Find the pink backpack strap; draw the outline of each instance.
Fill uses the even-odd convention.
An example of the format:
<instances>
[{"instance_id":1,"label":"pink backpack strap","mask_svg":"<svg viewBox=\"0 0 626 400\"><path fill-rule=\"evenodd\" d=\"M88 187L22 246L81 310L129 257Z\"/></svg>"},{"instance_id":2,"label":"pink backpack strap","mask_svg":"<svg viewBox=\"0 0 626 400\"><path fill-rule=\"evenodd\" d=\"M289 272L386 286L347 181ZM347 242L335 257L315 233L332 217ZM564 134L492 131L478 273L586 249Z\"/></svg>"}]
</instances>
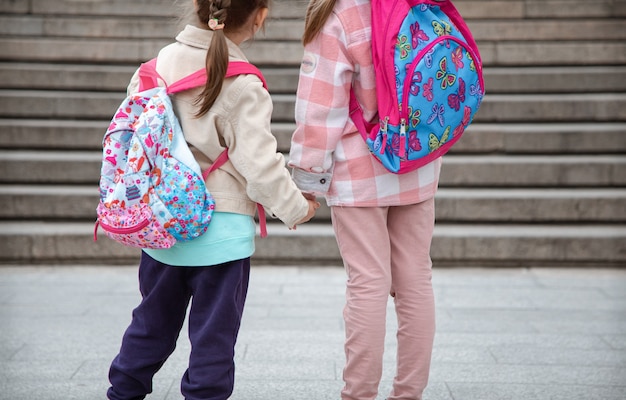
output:
<instances>
[{"instance_id":1,"label":"pink backpack strap","mask_svg":"<svg viewBox=\"0 0 626 400\"><path fill-rule=\"evenodd\" d=\"M226 78L238 75L249 74L256 75L262 82L265 89L268 90L267 83L263 75L259 69L255 66L247 62L243 61L231 61L226 74Z\"/></svg>"},{"instance_id":2,"label":"pink backpack strap","mask_svg":"<svg viewBox=\"0 0 626 400\"><path fill-rule=\"evenodd\" d=\"M205 85L207 78L205 69L201 69L174 83L166 87L168 94L172 94L180 92ZM267 84L265 79L260 70L255 66L247 62L241 61L231 61L228 66L227 72L224 78L228 78L244 74L252 74L257 76L262 82L265 89L267 90Z\"/></svg>"},{"instance_id":3,"label":"pink backpack strap","mask_svg":"<svg viewBox=\"0 0 626 400\"><path fill-rule=\"evenodd\" d=\"M366 121L361 107L357 99L353 89L351 89L350 94L350 100L349 113L352 121L363 138L366 141L372 131L375 136L375 131L376 124Z\"/></svg>"},{"instance_id":4,"label":"pink backpack strap","mask_svg":"<svg viewBox=\"0 0 626 400\"><path fill-rule=\"evenodd\" d=\"M142 63L139 69L139 81L140 79L139 91L148 90L159 86L159 78L166 85L167 85L165 81L156 70L156 65L157 59L155 58L143 64Z\"/></svg>"},{"instance_id":5,"label":"pink backpack strap","mask_svg":"<svg viewBox=\"0 0 626 400\"><path fill-rule=\"evenodd\" d=\"M206 69L199 70L169 85L156 70L157 58L154 58L140 66L139 73L140 84L139 91L147 90L159 86L159 80L161 80L167 89L168 94L172 94L202 86L206 84ZM230 61L225 78L228 78L244 74L249 74L256 75L262 82L265 89L268 89L267 83L262 73L256 66L244 61Z\"/></svg>"},{"instance_id":6,"label":"pink backpack strap","mask_svg":"<svg viewBox=\"0 0 626 400\"><path fill-rule=\"evenodd\" d=\"M228 158L228 148L222 152L209 168L205 170L202 174L205 180L208 178L209 174L222 166L227 162ZM257 203L257 210L259 218L260 230L260 234L262 238L266 238L267 234L266 217L264 208L261 204Z\"/></svg>"}]
</instances>

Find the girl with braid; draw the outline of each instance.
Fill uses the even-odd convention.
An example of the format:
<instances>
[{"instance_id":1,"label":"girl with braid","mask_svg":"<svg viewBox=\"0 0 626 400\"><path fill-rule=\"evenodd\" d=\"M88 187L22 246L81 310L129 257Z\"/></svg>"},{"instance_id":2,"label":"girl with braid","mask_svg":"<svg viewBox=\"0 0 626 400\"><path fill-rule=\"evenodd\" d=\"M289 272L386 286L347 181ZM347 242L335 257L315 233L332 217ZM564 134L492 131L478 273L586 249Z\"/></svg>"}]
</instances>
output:
<instances>
[{"instance_id":1,"label":"girl with braid","mask_svg":"<svg viewBox=\"0 0 626 400\"><path fill-rule=\"evenodd\" d=\"M176 42L163 48L157 58L156 69L163 81L172 83L203 68L207 70L208 79L205 86L171 96L187 142L204 171L227 149L228 161L209 175L206 182L216 204L209 230L201 236L188 242L177 242L172 248L159 250L143 249L139 268L139 284L142 300L132 313L132 320L123 337L120 351L110 366L108 396L109 400L139 400L152 392L152 378L173 352L190 303L188 325L191 348L188 367L182 378L181 391L186 400L225 400L233 393L235 372L234 351L246 297L256 229L254 217L257 202L291 228L312 218L319 203L306 199L292 181L270 129L272 101L260 78L252 73L226 78L229 61L247 61L239 45L252 37L263 25L268 13L268 0L193 0L188 0L195 24L188 25L176 36ZM139 78L136 72L128 87L129 94L138 92Z\"/></svg>"}]
</instances>

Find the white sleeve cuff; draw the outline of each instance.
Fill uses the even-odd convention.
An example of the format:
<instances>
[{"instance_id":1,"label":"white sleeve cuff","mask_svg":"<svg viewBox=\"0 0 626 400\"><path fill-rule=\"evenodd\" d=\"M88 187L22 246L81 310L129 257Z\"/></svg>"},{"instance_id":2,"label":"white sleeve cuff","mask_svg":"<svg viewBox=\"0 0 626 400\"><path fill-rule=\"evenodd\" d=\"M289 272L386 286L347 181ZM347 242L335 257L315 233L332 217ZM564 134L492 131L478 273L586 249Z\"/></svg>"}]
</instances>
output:
<instances>
[{"instance_id":1,"label":"white sleeve cuff","mask_svg":"<svg viewBox=\"0 0 626 400\"><path fill-rule=\"evenodd\" d=\"M293 168L292 177L297 186L301 191L318 194L326 194L329 189L332 177L332 173L327 172L325 173L320 173L308 172L298 168Z\"/></svg>"}]
</instances>

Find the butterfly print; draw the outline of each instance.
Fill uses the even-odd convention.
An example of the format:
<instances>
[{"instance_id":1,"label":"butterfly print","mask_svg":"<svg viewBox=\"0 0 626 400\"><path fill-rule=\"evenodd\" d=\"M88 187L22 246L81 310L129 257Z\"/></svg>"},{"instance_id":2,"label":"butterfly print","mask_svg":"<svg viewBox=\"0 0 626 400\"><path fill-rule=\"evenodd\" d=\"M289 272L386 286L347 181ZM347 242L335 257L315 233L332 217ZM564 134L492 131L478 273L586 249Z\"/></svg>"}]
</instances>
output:
<instances>
[{"instance_id":1,"label":"butterfly print","mask_svg":"<svg viewBox=\"0 0 626 400\"><path fill-rule=\"evenodd\" d=\"M376 137L374 144L374 150L382 154L383 143L384 137L384 135L379 133Z\"/></svg>"},{"instance_id":2,"label":"butterfly print","mask_svg":"<svg viewBox=\"0 0 626 400\"><path fill-rule=\"evenodd\" d=\"M452 61L455 66L456 70L457 71L462 68L464 67L462 47L458 47L453 51L452 56Z\"/></svg>"},{"instance_id":3,"label":"butterfly print","mask_svg":"<svg viewBox=\"0 0 626 400\"><path fill-rule=\"evenodd\" d=\"M464 115L460 125L454 130L453 135L455 137L462 134L467 126L468 126L470 122L471 112L471 108L465 105L464 110Z\"/></svg>"},{"instance_id":4,"label":"butterfly print","mask_svg":"<svg viewBox=\"0 0 626 400\"><path fill-rule=\"evenodd\" d=\"M448 105L456 111L459 111L461 103L465 102L465 95L466 89L464 80L460 77L458 80L459 85L458 86L458 91L449 95L448 98Z\"/></svg>"},{"instance_id":5,"label":"butterfly print","mask_svg":"<svg viewBox=\"0 0 626 400\"><path fill-rule=\"evenodd\" d=\"M412 78L410 88L410 93L415 96L419 94L420 89L420 85L418 84L422 82L422 73L419 71L415 71Z\"/></svg>"},{"instance_id":6,"label":"butterfly print","mask_svg":"<svg viewBox=\"0 0 626 400\"><path fill-rule=\"evenodd\" d=\"M433 64L433 60L434 48L433 48L427 52L424 56L424 60L427 68L429 69L432 68Z\"/></svg>"},{"instance_id":7,"label":"butterfly print","mask_svg":"<svg viewBox=\"0 0 626 400\"><path fill-rule=\"evenodd\" d=\"M423 42L428 41L429 39L428 35L426 34L424 30L420 29L420 26L418 22L414 23L410 28L412 36L412 45L413 49L416 49L422 41Z\"/></svg>"},{"instance_id":8,"label":"butterfly print","mask_svg":"<svg viewBox=\"0 0 626 400\"><path fill-rule=\"evenodd\" d=\"M476 68L475 63L470 53L468 52L467 51L466 56L470 61L470 70L472 71L476 71Z\"/></svg>"},{"instance_id":9,"label":"butterfly print","mask_svg":"<svg viewBox=\"0 0 626 400\"><path fill-rule=\"evenodd\" d=\"M448 87L453 85L456 81L456 75L452 74L447 71L447 57L444 56L440 61L439 66L439 70L436 74L436 79L441 81L441 89L445 90Z\"/></svg>"},{"instance_id":10,"label":"butterfly print","mask_svg":"<svg viewBox=\"0 0 626 400\"><path fill-rule=\"evenodd\" d=\"M400 51L400 59L403 60L407 58L408 58L411 49L411 45L408 41L408 37L405 35L399 35L397 39L396 46Z\"/></svg>"},{"instance_id":11,"label":"butterfly print","mask_svg":"<svg viewBox=\"0 0 626 400\"><path fill-rule=\"evenodd\" d=\"M409 132L409 136L408 145L410 151L419 151L422 149L421 144L417 136L417 130L413 130Z\"/></svg>"},{"instance_id":12,"label":"butterfly print","mask_svg":"<svg viewBox=\"0 0 626 400\"><path fill-rule=\"evenodd\" d=\"M429 146L430 152L433 152L441 147L444 143L448 141L450 131L451 127L449 125L445 130L440 139L433 133L431 132L429 136Z\"/></svg>"},{"instance_id":13,"label":"butterfly print","mask_svg":"<svg viewBox=\"0 0 626 400\"><path fill-rule=\"evenodd\" d=\"M394 70L396 78L396 89L400 88L401 84L401 81L399 77L400 73L400 71L397 65L394 65Z\"/></svg>"},{"instance_id":14,"label":"butterfly print","mask_svg":"<svg viewBox=\"0 0 626 400\"><path fill-rule=\"evenodd\" d=\"M432 124L435 120L438 120L439 124L443 127L445 123L444 118L445 108L443 104L440 105L436 102L432 108L432 113L427 120L428 125Z\"/></svg>"},{"instance_id":15,"label":"butterfly print","mask_svg":"<svg viewBox=\"0 0 626 400\"><path fill-rule=\"evenodd\" d=\"M433 92L433 88L434 80L431 76L423 86L423 95L428 101L432 101L434 97Z\"/></svg>"},{"instance_id":16,"label":"butterfly print","mask_svg":"<svg viewBox=\"0 0 626 400\"><path fill-rule=\"evenodd\" d=\"M408 112L410 125L414 128L420 123L421 111L422 110L418 109L414 112L412 107L410 106L409 105Z\"/></svg>"},{"instance_id":17,"label":"butterfly print","mask_svg":"<svg viewBox=\"0 0 626 400\"><path fill-rule=\"evenodd\" d=\"M480 106L481 103L484 95L479 82L476 82L476 84L470 84L469 94L470 92L470 94L478 99L478 105Z\"/></svg>"},{"instance_id":18,"label":"butterfly print","mask_svg":"<svg viewBox=\"0 0 626 400\"><path fill-rule=\"evenodd\" d=\"M444 21L433 21L432 24L434 33L438 36L442 36L448 34L448 35L452 33L452 30L451 25Z\"/></svg>"},{"instance_id":19,"label":"butterfly print","mask_svg":"<svg viewBox=\"0 0 626 400\"><path fill-rule=\"evenodd\" d=\"M401 139L399 135L393 135L392 140L391 146L392 150L392 154L399 156L400 156Z\"/></svg>"}]
</instances>

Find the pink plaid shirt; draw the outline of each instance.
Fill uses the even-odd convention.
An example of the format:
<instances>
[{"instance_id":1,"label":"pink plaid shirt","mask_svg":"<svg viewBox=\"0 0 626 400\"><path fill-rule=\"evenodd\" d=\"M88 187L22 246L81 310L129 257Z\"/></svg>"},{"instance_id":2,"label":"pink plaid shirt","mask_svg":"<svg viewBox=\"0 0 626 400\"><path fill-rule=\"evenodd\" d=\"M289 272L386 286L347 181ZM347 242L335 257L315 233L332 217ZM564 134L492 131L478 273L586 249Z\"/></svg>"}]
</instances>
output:
<instances>
[{"instance_id":1,"label":"pink plaid shirt","mask_svg":"<svg viewBox=\"0 0 626 400\"><path fill-rule=\"evenodd\" d=\"M376 116L376 102L375 79L371 55L370 0L338 0L332 14L316 39L307 45L301 66L295 113L296 129L292 138L289 166L293 167L293 177L300 190L325 196L329 206L379 207L411 204L424 201L434 196L437 189L441 164L441 158L414 171L400 175L389 172L372 156L354 124L349 117L350 90L352 85L366 117L371 120Z\"/></svg>"}]
</instances>

